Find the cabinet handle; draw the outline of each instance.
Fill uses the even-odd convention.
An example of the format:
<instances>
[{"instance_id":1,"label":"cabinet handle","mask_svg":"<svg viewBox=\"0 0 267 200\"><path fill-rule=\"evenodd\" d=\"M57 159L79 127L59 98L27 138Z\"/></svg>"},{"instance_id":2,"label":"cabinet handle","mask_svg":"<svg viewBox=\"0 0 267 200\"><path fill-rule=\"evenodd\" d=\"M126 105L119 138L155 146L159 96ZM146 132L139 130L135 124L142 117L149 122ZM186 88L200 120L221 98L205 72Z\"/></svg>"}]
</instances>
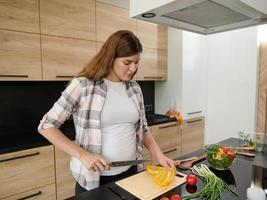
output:
<instances>
[{"instance_id":1,"label":"cabinet handle","mask_svg":"<svg viewBox=\"0 0 267 200\"><path fill-rule=\"evenodd\" d=\"M18 198L17 200L23 200L28 199L32 197L37 196L42 194L42 191L39 191L35 193L27 196L25 197Z\"/></svg>"},{"instance_id":2,"label":"cabinet handle","mask_svg":"<svg viewBox=\"0 0 267 200\"><path fill-rule=\"evenodd\" d=\"M41 153L38 152L33 153L24 155L11 158L7 158L7 159L0 160L0 162L4 162L12 160L19 159L27 157L39 155Z\"/></svg>"},{"instance_id":3,"label":"cabinet handle","mask_svg":"<svg viewBox=\"0 0 267 200\"><path fill-rule=\"evenodd\" d=\"M189 115L195 114L202 113L202 111L194 111L196 112L192 112L186 113Z\"/></svg>"},{"instance_id":4,"label":"cabinet handle","mask_svg":"<svg viewBox=\"0 0 267 200\"><path fill-rule=\"evenodd\" d=\"M30 76L22 74L21 75L17 74L16 74L0 74L0 77L17 77L26 78Z\"/></svg>"},{"instance_id":5,"label":"cabinet handle","mask_svg":"<svg viewBox=\"0 0 267 200\"><path fill-rule=\"evenodd\" d=\"M56 78L73 78L75 76L73 75L56 75Z\"/></svg>"},{"instance_id":6,"label":"cabinet handle","mask_svg":"<svg viewBox=\"0 0 267 200\"><path fill-rule=\"evenodd\" d=\"M157 76L153 77L144 77L144 79L162 79L164 77L160 76Z\"/></svg>"},{"instance_id":7,"label":"cabinet handle","mask_svg":"<svg viewBox=\"0 0 267 200\"><path fill-rule=\"evenodd\" d=\"M159 125L159 129L164 129L165 128L177 126L177 124L170 124L172 125L160 126Z\"/></svg>"},{"instance_id":8,"label":"cabinet handle","mask_svg":"<svg viewBox=\"0 0 267 200\"><path fill-rule=\"evenodd\" d=\"M178 150L177 149L176 147L175 149L174 149L164 152L164 154L170 153Z\"/></svg>"},{"instance_id":9,"label":"cabinet handle","mask_svg":"<svg viewBox=\"0 0 267 200\"><path fill-rule=\"evenodd\" d=\"M193 123L198 121L202 121L202 119L195 119L197 120L192 120L186 122L188 123Z\"/></svg>"}]
</instances>

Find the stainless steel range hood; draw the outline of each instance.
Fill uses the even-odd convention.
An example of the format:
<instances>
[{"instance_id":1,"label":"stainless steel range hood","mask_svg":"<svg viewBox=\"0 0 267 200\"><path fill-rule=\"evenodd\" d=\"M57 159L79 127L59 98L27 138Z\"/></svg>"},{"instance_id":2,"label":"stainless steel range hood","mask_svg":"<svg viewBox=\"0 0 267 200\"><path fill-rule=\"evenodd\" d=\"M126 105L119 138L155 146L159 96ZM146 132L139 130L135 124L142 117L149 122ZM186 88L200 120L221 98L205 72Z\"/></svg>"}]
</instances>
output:
<instances>
[{"instance_id":1,"label":"stainless steel range hood","mask_svg":"<svg viewBox=\"0 0 267 200\"><path fill-rule=\"evenodd\" d=\"M267 0L144 0L130 0L130 13L131 17L150 22L160 24L180 29L194 32L202 34L210 34L230 30L242 28L262 24L267 23Z\"/></svg>"}]
</instances>

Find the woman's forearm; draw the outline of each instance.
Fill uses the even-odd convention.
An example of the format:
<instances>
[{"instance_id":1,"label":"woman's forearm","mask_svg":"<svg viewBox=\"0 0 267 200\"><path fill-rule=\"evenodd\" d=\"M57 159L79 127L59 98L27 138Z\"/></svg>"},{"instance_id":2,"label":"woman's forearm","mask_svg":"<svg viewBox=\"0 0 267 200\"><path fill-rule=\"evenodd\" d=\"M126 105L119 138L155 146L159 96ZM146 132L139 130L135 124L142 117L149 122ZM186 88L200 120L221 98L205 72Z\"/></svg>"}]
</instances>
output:
<instances>
[{"instance_id":1,"label":"woman's forearm","mask_svg":"<svg viewBox=\"0 0 267 200\"><path fill-rule=\"evenodd\" d=\"M41 130L40 133L53 144L58 148L63 151L67 153L72 156L74 156L79 159L84 151L80 146L76 144L68 138L57 128L56 128L52 127L54 128L50 128L43 130Z\"/></svg>"},{"instance_id":2,"label":"woman's forearm","mask_svg":"<svg viewBox=\"0 0 267 200\"><path fill-rule=\"evenodd\" d=\"M145 147L151 152L153 157L154 157L158 160L159 164L160 164L169 170L171 168L175 169L175 165L173 160L165 156L160 149L153 137L151 133L150 132L146 132L145 134L144 132L144 139L143 137Z\"/></svg>"},{"instance_id":3,"label":"woman's forearm","mask_svg":"<svg viewBox=\"0 0 267 200\"><path fill-rule=\"evenodd\" d=\"M158 145L150 132L145 132L147 133L144 133L143 139L145 147L150 151L153 157L159 157L157 156L162 155L162 153Z\"/></svg>"}]
</instances>

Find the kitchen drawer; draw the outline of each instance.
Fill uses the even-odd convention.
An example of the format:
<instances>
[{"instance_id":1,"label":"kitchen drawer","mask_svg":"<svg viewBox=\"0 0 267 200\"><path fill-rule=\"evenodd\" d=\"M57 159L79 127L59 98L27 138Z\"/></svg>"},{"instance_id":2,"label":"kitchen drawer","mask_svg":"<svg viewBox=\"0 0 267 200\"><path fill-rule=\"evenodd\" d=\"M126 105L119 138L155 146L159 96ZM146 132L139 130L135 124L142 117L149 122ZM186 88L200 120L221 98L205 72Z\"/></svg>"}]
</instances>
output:
<instances>
[{"instance_id":1,"label":"kitchen drawer","mask_svg":"<svg viewBox=\"0 0 267 200\"><path fill-rule=\"evenodd\" d=\"M151 125L152 134L157 143L162 151L164 152L173 149L173 147L177 147L181 142L181 130L177 123L178 122L169 122L171 123L166 123L158 125L152 126Z\"/></svg>"},{"instance_id":2,"label":"kitchen drawer","mask_svg":"<svg viewBox=\"0 0 267 200\"><path fill-rule=\"evenodd\" d=\"M8 196L13 195L44 186L55 182L54 161L54 153L53 146L52 145L43 147L26 150L10 153L0 155L0 171L1 173L0 180L1 185L0 190L0 199Z\"/></svg>"},{"instance_id":3,"label":"kitchen drawer","mask_svg":"<svg viewBox=\"0 0 267 200\"><path fill-rule=\"evenodd\" d=\"M180 156L181 156L181 146L179 145L180 146L173 147L168 150L163 151L163 152L168 158L175 159ZM159 164L157 160L154 158L152 162L153 165L157 165Z\"/></svg>"},{"instance_id":4,"label":"kitchen drawer","mask_svg":"<svg viewBox=\"0 0 267 200\"><path fill-rule=\"evenodd\" d=\"M198 118L196 118L185 121L183 126L182 129L182 153L183 155L194 151L202 148L204 144L204 118L202 117Z\"/></svg>"},{"instance_id":5,"label":"kitchen drawer","mask_svg":"<svg viewBox=\"0 0 267 200\"><path fill-rule=\"evenodd\" d=\"M57 195L57 199L65 199L71 197L75 195L75 184L76 182L71 172L70 167L70 156L66 153L57 148L55 148L55 157L56 173L56 177Z\"/></svg>"},{"instance_id":6,"label":"kitchen drawer","mask_svg":"<svg viewBox=\"0 0 267 200\"><path fill-rule=\"evenodd\" d=\"M50 184L43 187L38 188L25 192L15 195L4 198L4 200L15 200L22 199L39 200L54 200L56 199L55 184Z\"/></svg>"}]
</instances>

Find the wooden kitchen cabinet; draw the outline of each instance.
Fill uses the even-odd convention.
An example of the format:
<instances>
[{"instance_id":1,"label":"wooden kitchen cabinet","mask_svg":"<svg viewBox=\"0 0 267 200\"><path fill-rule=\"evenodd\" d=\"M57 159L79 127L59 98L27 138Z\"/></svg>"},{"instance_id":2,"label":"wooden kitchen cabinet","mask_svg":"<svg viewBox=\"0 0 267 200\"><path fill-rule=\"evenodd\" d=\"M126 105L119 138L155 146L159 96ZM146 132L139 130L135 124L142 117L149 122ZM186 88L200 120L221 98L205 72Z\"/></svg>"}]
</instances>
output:
<instances>
[{"instance_id":1,"label":"wooden kitchen cabinet","mask_svg":"<svg viewBox=\"0 0 267 200\"><path fill-rule=\"evenodd\" d=\"M198 117L200 118L195 118L189 119L185 121L184 122L182 129L182 154L184 155L197 150L203 148L204 144L204 117Z\"/></svg>"},{"instance_id":2,"label":"wooden kitchen cabinet","mask_svg":"<svg viewBox=\"0 0 267 200\"><path fill-rule=\"evenodd\" d=\"M177 122L168 122L170 123L158 124L160 125L151 126L151 131L154 138L161 150L164 154L172 159L176 158L181 155L181 129L178 125ZM152 162L153 165L158 164L158 163L155 158L154 159L153 157Z\"/></svg>"},{"instance_id":3,"label":"wooden kitchen cabinet","mask_svg":"<svg viewBox=\"0 0 267 200\"><path fill-rule=\"evenodd\" d=\"M152 49L148 48L143 48L143 51L141 55L141 59L139 63L138 69L135 80L166 80L167 78L167 51L165 50Z\"/></svg>"},{"instance_id":4,"label":"wooden kitchen cabinet","mask_svg":"<svg viewBox=\"0 0 267 200\"><path fill-rule=\"evenodd\" d=\"M143 48L143 52L142 52L140 61L139 62L138 70L135 76L137 80L149 80L160 79L162 78L158 76L157 71L157 50L155 49Z\"/></svg>"},{"instance_id":5,"label":"wooden kitchen cabinet","mask_svg":"<svg viewBox=\"0 0 267 200\"><path fill-rule=\"evenodd\" d=\"M133 32L134 33L136 33L136 20L129 17L129 11L126 9L121 8L108 4L97 2L96 3L96 17L97 37L97 41L104 42L105 42L108 37L115 32L119 30L129 30Z\"/></svg>"},{"instance_id":6,"label":"wooden kitchen cabinet","mask_svg":"<svg viewBox=\"0 0 267 200\"><path fill-rule=\"evenodd\" d=\"M156 49L167 50L167 28L156 24L138 20L136 20L137 22L137 32L136 34L137 36L140 40L143 46L143 47L148 48Z\"/></svg>"},{"instance_id":7,"label":"wooden kitchen cabinet","mask_svg":"<svg viewBox=\"0 0 267 200\"><path fill-rule=\"evenodd\" d=\"M17 200L21 199L22 200L26 199L43 200L56 200L55 184L51 184L38 188L28 191L15 195L4 198L4 200Z\"/></svg>"},{"instance_id":8,"label":"wooden kitchen cabinet","mask_svg":"<svg viewBox=\"0 0 267 200\"><path fill-rule=\"evenodd\" d=\"M55 199L55 194L53 185L55 184L54 156L53 145L42 147L19 151L0 155L0 170L1 174L0 179L0 183L2 183L0 189L0 199L6 198L10 196L15 195L26 192L25 195L29 194L35 194L35 191L42 187L49 185L45 190L48 196L54 197L50 199Z\"/></svg>"},{"instance_id":9,"label":"wooden kitchen cabinet","mask_svg":"<svg viewBox=\"0 0 267 200\"><path fill-rule=\"evenodd\" d=\"M79 40L67 38L48 36L41 36L42 44L42 53L43 75L43 80L69 80L79 72L90 60L94 56L96 52L96 42L90 41Z\"/></svg>"},{"instance_id":10,"label":"wooden kitchen cabinet","mask_svg":"<svg viewBox=\"0 0 267 200\"><path fill-rule=\"evenodd\" d=\"M0 58L1 62L0 69L0 80L41 80L41 63L40 42L40 36L35 34L26 33L10 31L0 30Z\"/></svg>"},{"instance_id":11,"label":"wooden kitchen cabinet","mask_svg":"<svg viewBox=\"0 0 267 200\"><path fill-rule=\"evenodd\" d=\"M74 1L70 0L40 0L40 13L41 33L44 34L58 36L68 37L82 39L91 40L95 40L96 36L95 25L95 0L78 0Z\"/></svg>"},{"instance_id":12,"label":"wooden kitchen cabinet","mask_svg":"<svg viewBox=\"0 0 267 200\"><path fill-rule=\"evenodd\" d=\"M55 156L56 176L57 195L57 199L65 199L71 197L75 195L75 180L72 174L71 175L70 164L70 156L66 153L62 151L57 148L55 148Z\"/></svg>"},{"instance_id":13,"label":"wooden kitchen cabinet","mask_svg":"<svg viewBox=\"0 0 267 200\"><path fill-rule=\"evenodd\" d=\"M3 0L5 1L0 1L0 14L1 12L0 19L0 29L29 32L34 33L40 33L39 26L39 15L38 0Z\"/></svg>"}]
</instances>

